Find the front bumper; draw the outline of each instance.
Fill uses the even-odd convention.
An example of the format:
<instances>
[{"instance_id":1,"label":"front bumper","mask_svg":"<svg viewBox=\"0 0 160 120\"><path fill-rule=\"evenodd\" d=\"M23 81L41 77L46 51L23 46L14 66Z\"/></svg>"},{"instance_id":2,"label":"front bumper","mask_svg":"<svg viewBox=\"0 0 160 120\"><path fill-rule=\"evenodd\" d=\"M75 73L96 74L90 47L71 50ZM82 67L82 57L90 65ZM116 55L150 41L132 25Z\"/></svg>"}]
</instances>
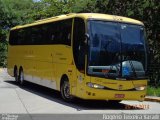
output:
<instances>
[{"instance_id":1,"label":"front bumper","mask_svg":"<svg viewBox=\"0 0 160 120\"><path fill-rule=\"evenodd\" d=\"M86 89L83 89L83 91L81 95L82 96L77 96L83 99L92 100L133 100L144 101L144 99L146 94L146 90L140 91L124 91L112 90L98 89L86 87Z\"/></svg>"}]
</instances>

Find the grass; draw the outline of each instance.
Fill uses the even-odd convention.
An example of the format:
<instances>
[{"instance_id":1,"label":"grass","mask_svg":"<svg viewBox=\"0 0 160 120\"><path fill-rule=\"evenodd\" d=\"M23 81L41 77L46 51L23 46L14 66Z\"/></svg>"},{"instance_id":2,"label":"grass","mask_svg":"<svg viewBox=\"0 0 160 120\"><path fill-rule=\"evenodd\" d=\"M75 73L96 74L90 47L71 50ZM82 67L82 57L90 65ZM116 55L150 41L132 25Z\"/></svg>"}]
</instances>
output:
<instances>
[{"instance_id":1,"label":"grass","mask_svg":"<svg viewBox=\"0 0 160 120\"><path fill-rule=\"evenodd\" d=\"M147 89L147 95L151 96L155 96L160 97L160 87L156 88L151 86L148 86Z\"/></svg>"}]
</instances>

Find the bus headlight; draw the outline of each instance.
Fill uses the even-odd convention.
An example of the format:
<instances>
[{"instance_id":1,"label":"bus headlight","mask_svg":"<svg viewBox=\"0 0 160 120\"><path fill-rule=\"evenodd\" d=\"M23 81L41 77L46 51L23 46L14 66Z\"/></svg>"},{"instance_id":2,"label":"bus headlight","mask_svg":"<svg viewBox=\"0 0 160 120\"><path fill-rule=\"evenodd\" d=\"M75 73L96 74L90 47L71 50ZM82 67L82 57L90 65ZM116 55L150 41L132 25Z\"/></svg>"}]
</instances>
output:
<instances>
[{"instance_id":1,"label":"bus headlight","mask_svg":"<svg viewBox=\"0 0 160 120\"><path fill-rule=\"evenodd\" d=\"M87 87L88 86L92 88L100 89L104 89L104 86L93 83L87 83Z\"/></svg>"},{"instance_id":2,"label":"bus headlight","mask_svg":"<svg viewBox=\"0 0 160 120\"><path fill-rule=\"evenodd\" d=\"M140 87L135 87L135 89L141 91L141 90L145 90L146 88L146 86L138 86Z\"/></svg>"}]
</instances>

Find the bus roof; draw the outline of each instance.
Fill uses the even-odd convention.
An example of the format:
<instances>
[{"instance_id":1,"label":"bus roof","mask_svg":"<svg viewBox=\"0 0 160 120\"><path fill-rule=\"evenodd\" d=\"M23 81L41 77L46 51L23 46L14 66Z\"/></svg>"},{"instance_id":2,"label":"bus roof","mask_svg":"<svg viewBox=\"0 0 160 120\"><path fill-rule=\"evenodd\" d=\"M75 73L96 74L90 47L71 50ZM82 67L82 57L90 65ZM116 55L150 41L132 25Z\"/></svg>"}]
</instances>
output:
<instances>
[{"instance_id":1,"label":"bus roof","mask_svg":"<svg viewBox=\"0 0 160 120\"><path fill-rule=\"evenodd\" d=\"M49 18L36 21L30 24L21 25L13 27L11 30L24 28L27 27L38 25L52 22L57 21L63 20L71 18L78 17L82 18L86 20L88 19L101 20L111 21L120 22L129 23L133 24L144 25L142 22L137 20L125 17L113 15L104 14L96 13L72 13L64 15L63 15L52 17Z\"/></svg>"}]
</instances>

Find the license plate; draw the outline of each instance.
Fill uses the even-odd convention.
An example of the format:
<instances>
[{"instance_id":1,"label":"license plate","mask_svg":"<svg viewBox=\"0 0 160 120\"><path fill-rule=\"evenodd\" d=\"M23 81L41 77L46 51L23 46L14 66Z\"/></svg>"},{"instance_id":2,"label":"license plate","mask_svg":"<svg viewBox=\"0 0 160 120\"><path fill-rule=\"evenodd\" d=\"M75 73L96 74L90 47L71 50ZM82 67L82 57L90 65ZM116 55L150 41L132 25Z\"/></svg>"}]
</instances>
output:
<instances>
[{"instance_id":1,"label":"license plate","mask_svg":"<svg viewBox=\"0 0 160 120\"><path fill-rule=\"evenodd\" d=\"M115 98L124 98L125 96L125 94L115 94Z\"/></svg>"}]
</instances>

